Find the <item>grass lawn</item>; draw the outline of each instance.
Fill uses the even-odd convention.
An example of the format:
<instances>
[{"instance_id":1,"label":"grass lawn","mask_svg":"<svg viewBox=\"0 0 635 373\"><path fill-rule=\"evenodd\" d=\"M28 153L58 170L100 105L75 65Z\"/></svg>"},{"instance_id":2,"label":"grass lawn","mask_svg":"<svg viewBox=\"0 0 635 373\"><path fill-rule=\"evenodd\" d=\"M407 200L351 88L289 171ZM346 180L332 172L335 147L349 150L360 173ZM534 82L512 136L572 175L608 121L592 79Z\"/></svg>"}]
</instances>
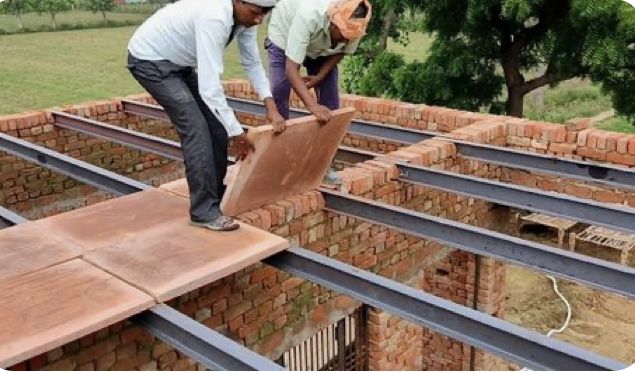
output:
<instances>
[{"instance_id":1,"label":"grass lawn","mask_svg":"<svg viewBox=\"0 0 635 373\"><path fill-rule=\"evenodd\" d=\"M409 44L406 46L396 43L390 39L388 43L388 50L395 53L401 54L407 62L413 62L416 60L422 62L427 58L429 49L434 39L431 35L415 32L409 34Z\"/></svg>"},{"instance_id":2,"label":"grass lawn","mask_svg":"<svg viewBox=\"0 0 635 373\"><path fill-rule=\"evenodd\" d=\"M128 40L136 28L123 26L122 28L100 29L0 36L0 54L2 60L0 70L0 115L50 107L143 92L140 87L125 68ZM239 61L237 47L233 44L225 55L225 78L244 77Z\"/></svg>"},{"instance_id":3,"label":"grass lawn","mask_svg":"<svg viewBox=\"0 0 635 373\"><path fill-rule=\"evenodd\" d=\"M544 91L543 99L538 98L542 95L533 93L525 97L525 116L531 119L558 123L562 123L573 118L582 118L593 117L612 109L611 98L602 92L600 87L587 80L574 79L562 83L556 87ZM635 133L635 125L629 122L627 118L622 116L617 116L597 124L596 127L610 131Z\"/></svg>"},{"instance_id":4,"label":"grass lawn","mask_svg":"<svg viewBox=\"0 0 635 373\"><path fill-rule=\"evenodd\" d=\"M102 24L103 20L101 14L88 11L71 11L62 13L56 16L58 28L62 24ZM51 20L48 14L29 13L23 15L22 19L25 27L31 29L37 29L42 26L47 26L51 25ZM140 23L148 16L144 14L132 14L113 12L106 12L107 19L115 21L127 21ZM15 17L11 15L0 14L0 28L8 32L13 32L17 31L17 25Z\"/></svg>"},{"instance_id":5,"label":"grass lawn","mask_svg":"<svg viewBox=\"0 0 635 373\"><path fill-rule=\"evenodd\" d=\"M125 68L126 47L135 27L68 31L0 36L0 78L0 115L112 97L142 92L142 88L136 83ZM532 119L556 122L563 122L574 117L591 117L611 109L611 99L602 93L599 87L587 81L574 80L565 82L554 88L546 89L543 100L537 100L527 95L525 116ZM393 43L389 44L390 49L404 55L408 61L425 59L432 38L423 34L412 33L410 46L406 47ZM224 79L245 77L239 61L236 44L232 43L225 55ZM621 132L635 132L635 128L621 116L601 123L598 127ZM122 16L146 17L141 14L130 14L112 13L113 17ZM259 33L261 46L264 35L264 25ZM86 16L99 20L99 16L86 12Z\"/></svg>"},{"instance_id":6,"label":"grass lawn","mask_svg":"<svg viewBox=\"0 0 635 373\"><path fill-rule=\"evenodd\" d=\"M529 118L536 120L542 120L552 122L561 123L573 118L580 117L592 117L601 113L612 109L611 99L601 92L600 86L592 84L590 81L584 81L576 79L564 82L552 89L547 89L544 94L544 98L539 100L540 94L533 93L525 97L525 115Z\"/></svg>"}]
</instances>

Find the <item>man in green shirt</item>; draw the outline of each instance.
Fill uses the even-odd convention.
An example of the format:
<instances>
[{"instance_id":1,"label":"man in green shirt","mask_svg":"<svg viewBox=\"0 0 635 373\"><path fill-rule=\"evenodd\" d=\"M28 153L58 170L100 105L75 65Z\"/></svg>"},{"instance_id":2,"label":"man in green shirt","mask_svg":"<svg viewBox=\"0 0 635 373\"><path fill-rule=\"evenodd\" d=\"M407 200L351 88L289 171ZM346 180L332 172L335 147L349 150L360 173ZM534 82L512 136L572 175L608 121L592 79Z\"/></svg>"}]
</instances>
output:
<instances>
[{"instance_id":1,"label":"man in green shirt","mask_svg":"<svg viewBox=\"0 0 635 373\"><path fill-rule=\"evenodd\" d=\"M280 114L288 120L289 114L289 100L292 87L310 112L316 116L319 121L325 123L330 119L330 110L339 108L338 70L337 66L344 56L355 52L370 20L372 8L368 0L280 0L272 12L265 46L269 59L269 78L275 103ZM299 70L302 65L306 67L308 76L302 77ZM284 124L280 123L275 129L278 133L284 130ZM309 92L310 88L315 88L317 100Z\"/></svg>"}]
</instances>

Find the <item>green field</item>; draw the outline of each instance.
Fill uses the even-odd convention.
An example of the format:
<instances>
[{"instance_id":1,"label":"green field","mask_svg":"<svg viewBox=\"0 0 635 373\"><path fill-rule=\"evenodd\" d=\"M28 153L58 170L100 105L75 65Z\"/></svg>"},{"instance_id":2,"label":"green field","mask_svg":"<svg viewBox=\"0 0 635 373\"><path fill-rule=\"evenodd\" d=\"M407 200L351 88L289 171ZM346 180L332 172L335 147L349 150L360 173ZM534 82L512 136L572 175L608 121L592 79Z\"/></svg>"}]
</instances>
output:
<instances>
[{"instance_id":1,"label":"green field","mask_svg":"<svg viewBox=\"0 0 635 373\"><path fill-rule=\"evenodd\" d=\"M402 55L408 63L416 60L422 62L427 58L429 49L433 41L433 37L420 33L409 33L409 42L407 46L402 45L389 40L388 45L388 50Z\"/></svg>"},{"instance_id":2,"label":"green field","mask_svg":"<svg viewBox=\"0 0 635 373\"><path fill-rule=\"evenodd\" d=\"M63 24L76 25L76 24L87 25L99 25L103 23L103 19L101 13L95 13L87 11L71 11L58 14L56 17L58 27ZM24 27L30 29L38 29L43 26L51 26L51 17L47 14L29 13L22 16ZM106 15L108 20L120 22L131 22L140 23L148 16L144 14L131 14L115 12L107 12ZM17 31L17 25L15 17L11 15L0 14L0 29L12 33Z\"/></svg>"},{"instance_id":3,"label":"green field","mask_svg":"<svg viewBox=\"0 0 635 373\"><path fill-rule=\"evenodd\" d=\"M0 78L0 114L5 114L44 108L142 92L143 90L125 69L128 40L134 31L134 27L118 28L0 36ZM231 45L225 57L225 78L244 77L239 61L236 45Z\"/></svg>"},{"instance_id":4,"label":"green field","mask_svg":"<svg viewBox=\"0 0 635 373\"><path fill-rule=\"evenodd\" d=\"M5 114L126 95L144 91L125 70L126 47L135 27L112 28L0 36L0 114ZM610 99L596 86L587 81L576 80L562 83L558 87L546 90L543 99L538 102L528 95L526 99L526 116L531 119L560 122L576 117L591 117L611 109ZM411 44L407 47L391 43L388 47L393 51L403 54L407 60L424 60L431 41L430 37L420 34L411 34ZM236 46L234 42L225 55L225 71L222 78L245 78L240 65ZM598 127L623 132L635 132L635 127L628 123L625 118L618 117L602 123ZM143 15L112 13L113 17L122 16L144 17ZM264 26L260 32L261 46L264 35ZM100 17L87 12L86 17Z\"/></svg>"},{"instance_id":5,"label":"green field","mask_svg":"<svg viewBox=\"0 0 635 373\"><path fill-rule=\"evenodd\" d=\"M525 97L525 116L529 119L561 123L573 118L585 118L592 117L612 109L611 99L601 91L601 87L587 80L574 79L562 83L555 88L547 89L544 94L542 100L534 98L540 94L530 94ZM629 123L626 118L619 116L602 122L596 127L619 132L635 132L635 126Z\"/></svg>"}]
</instances>

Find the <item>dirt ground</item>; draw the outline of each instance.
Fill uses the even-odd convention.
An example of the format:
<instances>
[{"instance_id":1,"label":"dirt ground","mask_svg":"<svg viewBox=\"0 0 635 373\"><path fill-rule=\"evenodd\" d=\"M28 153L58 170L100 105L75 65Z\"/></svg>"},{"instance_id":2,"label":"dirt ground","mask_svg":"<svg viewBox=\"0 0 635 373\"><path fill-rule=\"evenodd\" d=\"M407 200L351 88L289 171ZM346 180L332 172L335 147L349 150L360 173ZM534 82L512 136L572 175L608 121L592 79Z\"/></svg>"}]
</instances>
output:
<instances>
[{"instance_id":1,"label":"dirt ground","mask_svg":"<svg viewBox=\"0 0 635 373\"><path fill-rule=\"evenodd\" d=\"M568 328L562 334L553 334L554 337L603 355L630 364L635 363L635 302L621 296L598 291L570 282L559 280L558 285L562 294L572 305L572 318ZM509 265L507 272L507 300L505 317L508 321L545 334L552 328L559 328L564 322L566 315L566 307L553 290L551 281L540 273L515 266Z\"/></svg>"}]
</instances>

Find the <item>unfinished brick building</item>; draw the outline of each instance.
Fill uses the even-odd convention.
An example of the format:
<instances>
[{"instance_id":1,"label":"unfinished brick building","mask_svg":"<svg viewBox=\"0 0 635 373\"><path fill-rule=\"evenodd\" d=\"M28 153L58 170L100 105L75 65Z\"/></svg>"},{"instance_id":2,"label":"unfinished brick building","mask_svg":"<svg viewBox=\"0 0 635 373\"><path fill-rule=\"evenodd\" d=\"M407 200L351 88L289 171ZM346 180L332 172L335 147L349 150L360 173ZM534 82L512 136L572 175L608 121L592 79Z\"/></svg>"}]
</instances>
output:
<instances>
[{"instance_id":1,"label":"unfinished brick building","mask_svg":"<svg viewBox=\"0 0 635 373\"><path fill-rule=\"evenodd\" d=\"M343 194L453 221L460 228L470 226L509 234L509 221L517 209L548 212L627 231L635 215L635 192L627 186L635 165L635 136L586 128L584 119L561 125L348 95L342 98L342 105L356 108L356 118L411 130L400 133L404 136L427 136L415 142L364 135L351 129L334 164L341 172L343 183L340 191L312 191L241 214L240 221L287 239L290 243L500 319L505 311L505 264L492 256L556 273L557 268L524 261L522 253L479 255L452 240L435 239L434 234L421 235L404 227L390 228L371 217L355 216L328 203ZM263 263L258 263L169 300L164 303L276 363L292 369L405 370L477 370L508 369L510 360L525 362L503 349L498 357L380 308ZM1 132L162 189L179 188L183 174L182 161L148 147L138 149L86 133L78 127L70 130L74 115L174 141L177 136L159 108L134 103L152 103L147 94L62 108L59 113L37 112L0 117ZM187 370L207 367L152 334L133 320L121 320L64 343L11 362L10 370ZM3 152L0 158L2 205L32 221L105 202L118 194L109 193L43 167L48 162L37 153L32 163ZM528 205L512 197L464 196L459 179L450 179L451 188L426 173L426 169L440 177L462 175L574 197L569 204L587 198L590 207L603 210L594 217L585 210L569 215L557 205ZM509 152L495 162L470 153L473 145L495 153L498 147L518 149L534 153L544 162L550 162L547 154L567 159L599 162L596 168L558 175L540 167L516 166ZM582 272L558 272L563 276L633 297L632 285L612 283L615 278L633 280L633 270L607 264L604 269L621 277L580 278ZM247 82L233 81L225 83L227 95L241 99L256 99ZM256 114L242 112L238 117L245 125L262 125L264 120ZM15 277L0 271L0 290L15 285ZM4 335L0 326L0 349L16 337ZM629 251L621 256L623 264L633 265L635 258ZM598 366L617 367L612 361L596 360ZM564 349L559 352L575 357L577 351ZM512 193L532 193L526 188L519 188ZM0 293L3 302L9 302L8 293ZM535 366L557 367L542 361ZM572 260L585 260L567 253ZM490 185L494 193L499 184Z\"/></svg>"}]
</instances>

